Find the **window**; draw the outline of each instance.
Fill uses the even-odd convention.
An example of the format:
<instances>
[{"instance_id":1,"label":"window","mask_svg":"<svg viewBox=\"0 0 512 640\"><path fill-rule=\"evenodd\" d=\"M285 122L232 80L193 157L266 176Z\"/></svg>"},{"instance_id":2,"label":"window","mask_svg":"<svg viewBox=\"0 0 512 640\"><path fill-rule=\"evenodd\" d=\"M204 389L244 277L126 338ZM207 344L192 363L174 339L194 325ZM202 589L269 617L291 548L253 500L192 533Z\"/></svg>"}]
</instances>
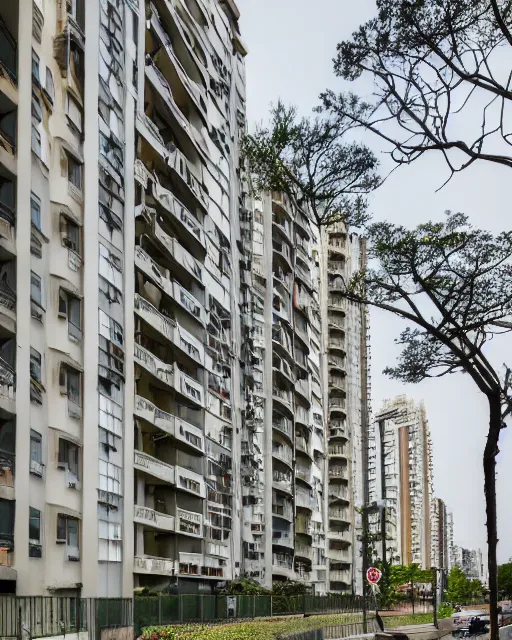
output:
<instances>
[{"instance_id":1,"label":"window","mask_svg":"<svg viewBox=\"0 0 512 640\"><path fill-rule=\"evenodd\" d=\"M62 244L76 253L80 255L81 253L81 231L79 226L72 220L62 214L60 221L60 229Z\"/></svg>"},{"instance_id":2,"label":"window","mask_svg":"<svg viewBox=\"0 0 512 640\"><path fill-rule=\"evenodd\" d=\"M41 159L41 136L37 126L33 124L32 127L31 148L34 153Z\"/></svg>"},{"instance_id":3,"label":"window","mask_svg":"<svg viewBox=\"0 0 512 640\"><path fill-rule=\"evenodd\" d=\"M38 55L32 50L32 74L33 80L40 86L41 84L39 67L40 69L40 60Z\"/></svg>"},{"instance_id":4,"label":"window","mask_svg":"<svg viewBox=\"0 0 512 640\"><path fill-rule=\"evenodd\" d=\"M77 190L81 192L82 190L82 164L78 162L75 158L68 154L68 180L70 184Z\"/></svg>"},{"instance_id":5,"label":"window","mask_svg":"<svg viewBox=\"0 0 512 640\"><path fill-rule=\"evenodd\" d=\"M68 16L74 19L80 28L84 31L85 25L85 0L66 0L66 8Z\"/></svg>"},{"instance_id":6,"label":"window","mask_svg":"<svg viewBox=\"0 0 512 640\"><path fill-rule=\"evenodd\" d=\"M12 550L14 542L14 508L15 502L12 500L8 500L0 499L0 538L2 541L2 546Z\"/></svg>"},{"instance_id":7,"label":"window","mask_svg":"<svg viewBox=\"0 0 512 640\"><path fill-rule=\"evenodd\" d=\"M42 452L42 436L37 432L31 429L30 436L30 473L37 476L42 477L43 473Z\"/></svg>"},{"instance_id":8,"label":"window","mask_svg":"<svg viewBox=\"0 0 512 640\"><path fill-rule=\"evenodd\" d=\"M31 195L31 222L37 229L41 230L41 200L37 195L32 192Z\"/></svg>"},{"instance_id":9,"label":"window","mask_svg":"<svg viewBox=\"0 0 512 640\"><path fill-rule=\"evenodd\" d=\"M46 94L53 106L55 96L55 92L53 78L51 71L47 66L46 69L46 81L45 86Z\"/></svg>"},{"instance_id":10,"label":"window","mask_svg":"<svg viewBox=\"0 0 512 640\"><path fill-rule=\"evenodd\" d=\"M77 371L65 365L61 365L59 380L60 390L61 394L69 396L67 399L79 407L81 406L81 395L80 372Z\"/></svg>"},{"instance_id":11,"label":"window","mask_svg":"<svg viewBox=\"0 0 512 640\"><path fill-rule=\"evenodd\" d=\"M83 114L82 109L76 100L68 93L66 95L66 114L68 121L75 130L79 133L83 133Z\"/></svg>"},{"instance_id":12,"label":"window","mask_svg":"<svg viewBox=\"0 0 512 640\"><path fill-rule=\"evenodd\" d=\"M38 510L31 507L29 509L29 557L42 558L41 535L41 512Z\"/></svg>"},{"instance_id":13,"label":"window","mask_svg":"<svg viewBox=\"0 0 512 640\"><path fill-rule=\"evenodd\" d=\"M42 282L40 276L31 271L31 301L37 304L39 307L43 308L42 286Z\"/></svg>"},{"instance_id":14,"label":"window","mask_svg":"<svg viewBox=\"0 0 512 640\"><path fill-rule=\"evenodd\" d=\"M69 336L80 342L82 338L81 321L81 300L77 297L61 288L59 292L59 304L58 315L63 318L66 318L68 322L68 332Z\"/></svg>"},{"instance_id":15,"label":"window","mask_svg":"<svg viewBox=\"0 0 512 640\"><path fill-rule=\"evenodd\" d=\"M200 492L200 484L192 479L181 476L180 477L180 487L199 494Z\"/></svg>"},{"instance_id":16,"label":"window","mask_svg":"<svg viewBox=\"0 0 512 640\"><path fill-rule=\"evenodd\" d=\"M121 486L121 468L114 464L103 460L99 460L99 489L105 491L118 495L122 495Z\"/></svg>"},{"instance_id":17,"label":"window","mask_svg":"<svg viewBox=\"0 0 512 640\"><path fill-rule=\"evenodd\" d=\"M186 441L196 447L201 448L201 438L196 435L189 432L190 431L185 431L185 437Z\"/></svg>"},{"instance_id":18,"label":"window","mask_svg":"<svg viewBox=\"0 0 512 640\"><path fill-rule=\"evenodd\" d=\"M117 562L121 562L122 558L121 525L117 523L109 522L105 520L99 520L99 561Z\"/></svg>"},{"instance_id":19,"label":"window","mask_svg":"<svg viewBox=\"0 0 512 640\"><path fill-rule=\"evenodd\" d=\"M67 546L67 558L71 561L79 561L79 525L78 520L64 514L59 514L57 521L57 543L65 543Z\"/></svg>"},{"instance_id":20,"label":"window","mask_svg":"<svg viewBox=\"0 0 512 640\"><path fill-rule=\"evenodd\" d=\"M78 445L63 438L59 438L58 467L67 469L78 481L79 475L79 447Z\"/></svg>"},{"instance_id":21,"label":"window","mask_svg":"<svg viewBox=\"0 0 512 640\"><path fill-rule=\"evenodd\" d=\"M35 349L31 348L30 353L30 377L34 380L41 384L42 382L42 375L41 371L42 359L41 354Z\"/></svg>"},{"instance_id":22,"label":"window","mask_svg":"<svg viewBox=\"0 0 512 640\"><path fill-rule=\"evenodd\" d=\"M99 432L99 441L103 446L107 453L111 450L115 452L117 449L116 442L116 438L114 434L100 427Z\"/></svg>"}]
</instances>

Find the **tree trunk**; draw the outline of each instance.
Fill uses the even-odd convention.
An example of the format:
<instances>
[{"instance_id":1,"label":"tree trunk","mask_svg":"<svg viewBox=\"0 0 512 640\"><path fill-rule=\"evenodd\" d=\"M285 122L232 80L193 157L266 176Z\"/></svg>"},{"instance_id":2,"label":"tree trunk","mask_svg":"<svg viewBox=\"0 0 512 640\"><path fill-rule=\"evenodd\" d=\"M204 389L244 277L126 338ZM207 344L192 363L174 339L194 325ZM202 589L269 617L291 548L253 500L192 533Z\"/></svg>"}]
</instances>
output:
<instances>
[{"instance_id":1,"label":"tree trunk","mask_svg":"<svg viewBox=\"0 0 512 640\"><path fill-rule=\"evenodd\" d=\"M484 486L486 503L488 548L488 573L490 597L490 640L499 640L498 619L498 592L497 569L497 555L496 551L498 539L497 534L496 478L496 457L498 450L498 444L501 426L501 405L499 396L491 396L489 400L490 415L489 420L489 430L483 458L484 474Z\"/></svg>"}]
</instances>

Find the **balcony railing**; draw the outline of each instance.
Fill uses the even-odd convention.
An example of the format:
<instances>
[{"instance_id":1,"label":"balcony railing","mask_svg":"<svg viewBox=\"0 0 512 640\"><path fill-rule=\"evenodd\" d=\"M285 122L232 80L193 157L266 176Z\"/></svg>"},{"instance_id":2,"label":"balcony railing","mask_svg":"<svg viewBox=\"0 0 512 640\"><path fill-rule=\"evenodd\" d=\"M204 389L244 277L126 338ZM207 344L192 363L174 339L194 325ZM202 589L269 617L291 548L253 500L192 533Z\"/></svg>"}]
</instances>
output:
<instances>
[{"instance_id":1,"label":"balcony railing","mask_svg":"<svg viewBox=\"0 0 512 640\"><path fill-rule=\"evenodd\" d=\"M134 505L134 522L140 524L157 529L165 531L175 531L175 520L174 516L159 512L144 506Z\"/></svg>"},{"instance_id":2,"label":"balcony railing","mask_svg":"<svg viewBox=\"0 0 512 640\"><path fill-rule=\"evenodd\" d=\"M309 455L310 453L310 447L308 441L302 436L296 436L295 440L296 448L296 449L305 453Z\"/></svg>"},{"instance_id":3,"label":"balcony railing","mask_svg":"<svg viewBox=\"0 0 512 640\"><path fill-rule=\"evenodd\" d=\"M175 436L175 416L166 412L161 410L148 400L139 395L135 395L135 408L134 413L139 417L144 419L172 436Z\"/></svg>"},{"instance_id":4,"label":"balcony railing","mask_svg":"<svg viewBox=\"0 0 512 640\"><path fill-rule=\"evenodd\" d=\"M295 472L295 476L308 483L311 483L311 469L306 468L302 467L296 467Z\"/></svg>"},{"instance_id":5,"label":"balcony railing","mask_svg":"<svg viewBox=\"0 0 512 640\"><path fill-rule=\"evenodd\" d=\"M273 428L283 433L291 439L292 431L292 422L285 418L278 420L274 420L272 424Z\"/></svg>"},{"instance_id":6,"label":"balcony railing","mask_svg":"<svg viewBox=\"0 0 512 640\"><path fill-rule=\"evenodd\" d=\"M296 506L312 510L316 507L316 501L312 494L309 494L303 491L297 491L296 489L295 498Z\"/></svg>"},{"instance_id":7,"label":"balcony railing","mask_svg":"<svg viewBox=\"0 0 512 640\"><path fill-rule=\"evenodd\" d=\"M328 306L335 308L340 309L344 311L346 310L346 298L339 296L329 296L328 299Z\"/></svg>"},{"instance_id":8,"label":"balcony railing","mask_svg":"<svg viewBox=\"0 0 512 640\"><path fill-rule=\"evenodd\" d=\"M347 509L331 508L329 508L328 514L330 519L337 519L345 521L350 522L350 518L349 513Z\"/></svg>"},{"instance_id":9,"label":"balcony railing","mask_svg":"<svg viewBox=\"0 0 512 640\"><path fill-rule=\"evenodd\" d=\"M328 270L332 272L343 272L345 269L345 262L343 261L328 261Z\"/></svg>"},{"instance_id":10,"label":"balcony railing","mask_svg":"<svg viewBox=\"0 0 512 640\"><path fill-rule=\"evenodd\" d=\"M139 555L134 558L134 573L165 575L171 576L174 575L175 564L173 560L166 558L147 556L140 557Z\"/></svg>"},{"instance_id":11,"label":"balcony railing","mask_svg":"<svg viewBox=\"0 0 512 640\"><path fill-rule=\"evenodd\" d=\"M134 465L135 469L146 473L171 484L175 484L175 468L168 464L157 459L150 455L135 449L134 456Z\"/></svg>"},{"instance_id":12,"label":"balcony railing","mask_svg":"<svg viewBox=\"0 0 512 640\"><path fill-rule=\"evenodd\" d=\"M300 379L295 382L295 390L303 396L308 400L310 399L310 388L309 379Z\"/></svg>"},{"instance_id":13,"label":"balcony railing","mask_svg":"<svg viewBox=\"0 0 512 640\"><path fill-rule=\"evenodd\" d=\"M346 359L343 357L329 353L328 356L328 365L331 367L335 367L344 370L346 369Z\"/></svg>"},{"instance_id":14,"label":"balcony railing","mask_svg":"<svg viewBox=\"0 0 512 640\"><path fill-rule=\"evenodd\" d=\"M313 548L309 546L302 543L295 543L295 557L299 556L303 558L306 558L312 561L313 559Z\"/></svg>"},{"instance_id":15,"label":"balcony railing","mask_svg":"<svg viewBox=\"0 0 512 640\"><path fill-rule=\"evenodd\" d=\"M273 456L291 466L293 462L293 455L291 449L283 446L284 447L273 447L272 452Z\"/></svg>"},{"instance_id":16,"label":"balcony railing","mask_svg":"<svg viewBox=\"0 0 512 640\"><path fill-rule=\"evenodd\" d=\"M336 327L344 329L345 327L345 317L339 313L329 312L328 315L328 322Z\"/></svg>"},{"instance_id":17,"label":"balcony railing","mask_svg":"<svg viewBox=\"0 0 512 640\"><path fill-rule=\"evenodd\" d=\"M298 277L310 288L312 288L312 282L310 274L309 274L301 267L297 264L295 268L295 272Z\"/></svg>"},{"instance_id":18,"label":"balcony railing","mask_svg":"<svg viewBox=\"0 0 512 640\"><path fill-rule=\"evenodd\" d=\"M348 472L346 468L344 467L330 467L329 470L329 476L333 478L339 478L348 480Z\"/></svg>"},{"instance_id":19,"label":"balcony railing","mask_svg":"<svg viewBox=\"0 0 512 640\"><path fill-rule=\"evenodd\" d=\"M352 553L347 549L328 549L327 554L328 558L335 561L340 562L352 562Z\"/></svg>"},{"instance_id":20,"label":"balcony railing","mask_svg":"<svg viewBox=\"0 0 512 640\"><path fill-rule=\"evenodd\" d=\"M330 582L341 582L347 584L351 584L351 575L350 571L339 571L331 570L329 573L329 578Z\"/></svg>"},{"instance_id":21,"label":"balcony railing","mask_svg":"<svg viewBox=\"0 0 512 640\"><path fill-rule=\"evenodd\" d=\"M272 503L272 514L276 516L284 518L290 521L292 521L294 517L292 505L287 503L285 504L276 504Z\"/></svg>"},{"instance_id":22,"label":"balcony railing","mask_svg":"<svg viewBox=\"0 0 512 640\"><path fill-rule=\"evenodd\" d=\"M0 486L5 486L10 488L14 487L14 479L15 459L15 455L11 453L0 450Z\"/></svg>"},{"instance_id":23,"label":"balcony railing","mask_svg":"<svg viewBox=\"0 0 512 640\"><path fill-rule=\"evenodd\" d=\"M134 354L135 362L163 382L172 387L175 385L174 375L174 365L163 362L148 350L138 344L134 344Z\"/></svg>"},{"instance_id":24,"label":"balcony railing","mask_svg":"<svg viewBox=\"0 0 512 640\"><path fill-rule=\"evenodd\" d=\"M272 562L273 566L285 569L293 570L293 560L291 556L285 556L281 554L273 554Z\"/></svg>"},{"instance_id":25,"label":"balcony railing","mask_svg":"<svg viewBox=\"0 0 512 640\"><path fill-rule=\"evenodd\" d=\"M203 533L203 518L202 514L185 510L183 509L177 508L176 514L177 526L176 530L180 533L185 535L189 535L197 537L202 537Z\"/></svg>"},{"instance_id":26,"label":"balcony railing","mask_svg":"<svg viewBox=\"0 0 512 640\"><path fill-rule=\"evenodd\" d=\"M0 395L1 395L10 399L15 399L16 395L15 391L16 379L15 373L12 367L4 360L0 357Z\"/></svg>"},{"instance_id":27,"label":"balcony railing","mask_svg":"<svg viewBox=\"0 0 512 640\"><path fill-rule=\"evenodd\" d=\"M329 409L342 409L344 410L346 406L346 401L344 398L338 397L330 397L329 400Z\"/></svg>"},{"instance_id":28,"label":"balcony railing","mask_svg":"<svg viewBox=\"0 0 512 640\"><path fill-rule=\"evenodd\" d=\"M278 398L284 402L286 404L291 405L292 399L291 394L292 393L288 391L280 388L276 386L274 386L272 392L273 396Z\"/></svg>"},{"instance_id":29,"label":"balcony railing","mask_svg":"<svg viewBox=\"0 0 512 640\"><path fill-rule=\"evenodd\" d=\"M329 455L336 456L347 456L348 454L348 447L347 447L343 445L329 445L328 451Z\"/></svg>"}]
</instances>

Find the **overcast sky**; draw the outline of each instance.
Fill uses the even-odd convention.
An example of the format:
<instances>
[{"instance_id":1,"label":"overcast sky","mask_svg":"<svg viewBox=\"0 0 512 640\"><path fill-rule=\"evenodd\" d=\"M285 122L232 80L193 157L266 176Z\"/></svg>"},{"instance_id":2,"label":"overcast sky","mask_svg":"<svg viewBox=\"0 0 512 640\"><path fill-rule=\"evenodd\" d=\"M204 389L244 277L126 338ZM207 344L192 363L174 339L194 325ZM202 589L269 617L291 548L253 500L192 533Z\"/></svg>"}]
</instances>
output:
<instances>
[{"instance_id":1,"label":"overcast sky","mask_svg":"<svg viewBox=\"0 0 512 640\"><path fill-rule=\"evenodd\" d=\"M357 26L372 16L374 5L371 0L237 0L240 11L242 36L250 52L246 59L248 115L250 126L266 118L269 104L279 98L298 107L306 115L318 102L318 94L326 88L339 90L343 87L333 73L332 64L337 42L349 36ZM455 543L468 548L485 548L485 511L483 489L482 455L487 429L487 412L485 399L479 396L470 380L461 375L404 386L382 375L383 368L394 361L397 351L392 338L398 334L402 325L398 320L381 312L371 312L373 410L377 409L382 399L404 393L417 400L424 400L433 440L435 494L445 501L454 514ZM473 224L497 231L510 227L509 187L512 177L509 169L480 164L460 175L439 193L434 192L448 177L441 157L432 154L420 163L398 170L371 198L371 209L374 217L412 226L429 219L441 219L445 210L461 211L469 215ZM499 531L498 562L506 562L512 555L512 437L507 429L502 436L498 467L498 489ZM490 350L490 356L498 367L506 358L511 364L510 341ZM365 138L384 164L389 167L380 142L373 138ZM358 87L369 96L372 85Z\"/></svg>"}]
</instances>

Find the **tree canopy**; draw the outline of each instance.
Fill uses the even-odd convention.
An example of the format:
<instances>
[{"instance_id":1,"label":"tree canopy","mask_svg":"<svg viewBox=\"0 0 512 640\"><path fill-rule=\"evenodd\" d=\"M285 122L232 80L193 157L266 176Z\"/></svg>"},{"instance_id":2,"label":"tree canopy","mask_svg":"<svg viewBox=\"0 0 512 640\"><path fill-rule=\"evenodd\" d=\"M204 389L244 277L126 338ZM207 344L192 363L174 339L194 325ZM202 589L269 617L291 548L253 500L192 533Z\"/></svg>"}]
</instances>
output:
<instances>
[{"instance_id":1,"label":"tree canopy","mask_svg":"<svg viewBox=\"0 0 512 640\"><path fill-rule=\"evenodd\" d=\"M459 603L463 604L476 598L480 598L482 595L482 585L479 580L467 578L460 567L456 566L453 567L448 575L448 585L446 593L446 600L452 603Z\"/></svg>"},{"instance_id":2,"label":"tree canopy","mask_svg":"<svg viewBox=\"0 0 512 640\"><path fill-rule=\"evenodd\" d=\"M323 96L324 106L330 111L372 131L392 145L392 159L399 164L409 164L431 149L443 154L452 175L480 159L512 167L512 158L507 145L512 144L511 132L507 129L506 118L512 95L510 65L500 62L500 50L512 47L512 3L508 0L377 0L377 14L353 33L351 38L338 44L334 65L336 74L349 81L366 75L374 81L374 101L361 101L352 94L327 91Z\"/></svg>"},{"instance_id":3,"label":"tree canopy","mask_svg":"<svg viewBox=\"0 0 512 640\"><path fill-rule=\"evenodd\" d=\"M343 140L352 125L350 120L337 114L298 118L296 107L287 107L280 101L270 109L270 121L266 127L260 126L253 135L246 135L243 144L243 151L257 189L283 192L295 199L309 214L316 226L328 225L335 221L343 221L352 226L359 226L368 219L365 195L379 185L379 178L377 172L378 162L374 154L365 146L357 142Z\"/></svg>"},{"instance_id":4,"label":"tree canopy","mask_svg":"<svg viewBox=\"0 0 512 640\"><path fill-rule=\"evenodd\" d=\"M511 562L500 565L498 568L498 585L499 591L501 595L507 598L512 598L512 562Z\"/></svg>"}]
</instances>

